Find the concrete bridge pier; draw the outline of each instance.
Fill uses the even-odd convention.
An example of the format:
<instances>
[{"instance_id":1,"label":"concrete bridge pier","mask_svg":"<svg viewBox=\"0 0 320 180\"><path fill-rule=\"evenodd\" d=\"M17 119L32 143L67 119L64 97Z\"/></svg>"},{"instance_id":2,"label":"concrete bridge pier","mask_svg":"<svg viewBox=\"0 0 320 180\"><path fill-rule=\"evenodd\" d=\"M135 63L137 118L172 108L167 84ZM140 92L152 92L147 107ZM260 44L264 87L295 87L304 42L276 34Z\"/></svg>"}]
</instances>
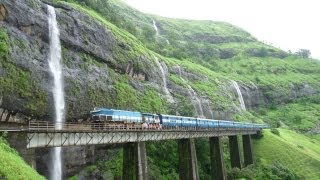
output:
<instances>
[{"instance_id":1,"label":"concrete bridge pier","mask_svg":"<svg viewBox=\"0 0 320 180\"><path fill-rule=\"evenodd\" d=\"M253 155L252 150L251 137L248 133L248 135L242 135L243 145L244 161L245 166L247 166L251 164L253 164Z\"/></svg>"},{"instance_id":2,"label":"concrete bridge pier","mask_svg":"<svg viewBox=\"0 0 320 180\"><path fill-rule=\"evenodd\" d=\"M230 153L231 167L233 168L237 168L241 169L241 163L240 154L240 150L238 140L238 136L236 135L232 135L234 136L228 136L229 140L229 147Z\"/></svg>"},{"instance_id":3,"label":"concrete bridge pier","mask_svg":"<svg viewBox=\"0 0 320 180\"><path fill-rule=\"evenodd\" d=\"M179 161L179 179L182 180L199 180L196 152L195 148L194 139L181 139L179 140L178 141Z\"/></svg>"},{"instance_id":4,"label":"concrete bridge pier","mask_svg":"<svg viewBox=\"0 0 320 180\"><path fill-rule=\"evenodd\" d=\"M221 137L211 137L209 138L210 144L210 151L211 169L211 176L213 180L226 180L227 178L224 162L223 155L223 147L221 143Z\"/></svg>"},{"instance_id":5,"label":"concrete bridge pier","mask_svg":"<svg viewBox=\"0 0 320 180\"><path fill-rule=\"evenodd\" d=\"M147 159L146 153L145 142L137 142L131 143L132 142L124 144L123 149L123 179L126 180L148 180Z\"/></svg>"}]
</instances>

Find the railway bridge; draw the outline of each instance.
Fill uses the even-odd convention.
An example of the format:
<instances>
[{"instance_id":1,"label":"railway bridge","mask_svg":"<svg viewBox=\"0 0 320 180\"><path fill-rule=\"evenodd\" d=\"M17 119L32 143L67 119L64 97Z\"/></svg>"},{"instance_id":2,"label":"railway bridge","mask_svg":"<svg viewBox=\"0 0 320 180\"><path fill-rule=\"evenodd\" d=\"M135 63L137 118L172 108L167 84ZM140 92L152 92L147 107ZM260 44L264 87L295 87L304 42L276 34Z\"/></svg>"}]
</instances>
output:
<instances>
[{"instance_id":1,"label":"railway bridge","mask_svg":"<svg viewBox=\"0 0 320 180\"><path fill-rule=\"evenodd\" d=\"M145 142L149 141L174 140L178 140L179 162L179 176L181 180L195 179L199 179L194 139L202 137L209 138L210 145L210 149L212 173L212 179L226 179L226 173L223 156L223 148L221 142L221 137L228 137L229 143L231 166L239 168L249 165L253 163L253 158L251 142L251 135L257 134L261 129L253 126L245 129L241 128L205 128L197 129L193 127L176 127L157 129L145 129L140 126L128 125L117 125L98 123L55 123L44 121L30 121L28 126L5 130L25 133L27 138L27 148L56 147L72 146L95 145L122 143L124 144L123 167L123 179L132 179L143 180L148 179L147 157L146 153ZM241 155L239 139L242 136L243 154L244 164L241 163Z\"/></svg>"}]
</instances>

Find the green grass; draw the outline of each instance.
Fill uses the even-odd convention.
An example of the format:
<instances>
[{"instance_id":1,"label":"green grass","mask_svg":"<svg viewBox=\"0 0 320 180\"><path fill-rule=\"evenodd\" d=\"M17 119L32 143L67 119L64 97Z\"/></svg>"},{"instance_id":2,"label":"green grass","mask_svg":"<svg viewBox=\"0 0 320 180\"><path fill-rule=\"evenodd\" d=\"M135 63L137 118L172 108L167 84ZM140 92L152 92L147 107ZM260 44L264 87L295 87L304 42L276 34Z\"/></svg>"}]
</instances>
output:
<instances>
[{"instance_id":1,"label":"green grass","mask_svg":"<svg viewBox=\"0 0 320 180\"><path fill-rule=\"evenodd\" d=\"M276 106L275 108L268 109L264 111L264 115L258 116L262 119L267 123L275 127L279 125L280 121L291 128L296 130L305 132L313 128L318 124L320 123L320 115L319 111L320 107L320 104L316 102L309 102L310 100L307 101L300 101L283 105ZM316 97L309 97L314 99L312 100L314 100L320 97L315 96Z\"/></svg>"},{"instance_id":2,"label":"green grass","mask_svg":"<svg viewBox=\"0 0 320 180\"><path fill-rule=\"evenodd\" d=\"M278 162L284 165L292 171L305 179L312 179L317 180L320 176L320 141L310 138L301 134L296 133L290 130L284 129L278 129L280 133L280 137L270 132L270 130L263 130L264 137L261 139L253 141L254 156L258 159L260 159L262 163L269 164L273 164L274 162Z\"/></svg>"},{"instance_id":3,"label":"green grass","mask_svg":"<svg viewBox=\"0 0 320 180\"><path fill-rule=\"evenodd\" d=\"M24 161L18 154L14 149L10 148L4 140L0 137L0 162L1 166L0 171L0 179L4 178L9 180L28 179L33 180L37 179L38 180L45 179L45 178L41 176L32 168L24 162Z\"/></svg>"}]
</instances>

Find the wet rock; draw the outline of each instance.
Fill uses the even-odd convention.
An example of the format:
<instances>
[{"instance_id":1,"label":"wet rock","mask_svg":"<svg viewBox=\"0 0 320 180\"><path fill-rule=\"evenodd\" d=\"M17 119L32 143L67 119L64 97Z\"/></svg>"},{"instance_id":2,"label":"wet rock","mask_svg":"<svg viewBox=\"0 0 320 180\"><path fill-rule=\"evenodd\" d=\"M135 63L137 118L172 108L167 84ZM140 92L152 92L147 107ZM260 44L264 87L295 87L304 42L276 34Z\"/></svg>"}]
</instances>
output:
<instances>
[{"instance_id":1,"label":"wet rock","mask_svg":"<svg viewBox=\"0 0 320 180\"><path fill-rule=\"evenodd\" d=\"M10 111L6 109L0 108L0 122L5 122L11 124L9 123L22 124L27 124L28 122L31 118L26 116L23 114L19 112L16 112Z\"/></svg>"},{"instance_id":2,"label":"wet rock","mask_svg":"<svg viewBox=\"0 0 320 180\"><path fill-rule=\"evenodd\" d=\"M5 19L7 12L5 6L0 4L0 22L5 20Z\"/></svg>"},{"instance_id":3,"label":"wet rock","mask_svg":"<svg viewBox=\"0 0 320 180\"><path fill-rule=\"evenodd\" d=\"M32 30L32 25L29 25L25 26L21 26L20 29L21 31L29 35L31 34Z\"/></svg>"}]
</instances>

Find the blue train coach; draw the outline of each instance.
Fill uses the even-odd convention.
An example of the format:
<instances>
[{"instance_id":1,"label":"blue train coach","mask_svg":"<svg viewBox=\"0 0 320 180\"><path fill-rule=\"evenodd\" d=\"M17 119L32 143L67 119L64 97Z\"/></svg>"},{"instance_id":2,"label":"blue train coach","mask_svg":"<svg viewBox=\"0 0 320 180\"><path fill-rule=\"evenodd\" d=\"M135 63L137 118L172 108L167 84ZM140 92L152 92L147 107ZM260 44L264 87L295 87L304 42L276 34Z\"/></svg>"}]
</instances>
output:
<instances>
[{"instance_id":1,"label":"blue train coach","mask_svg":"<svg viewBox=\"0 0 320 180\"><path fill-rule=\"evenodd\" d=\"M139 112L130 111L120 110L111 109L103 108L94 108L94 110L89 112L91 115L93 120L95 121L106 122L110 121L111 122L122 122L141 123L142 121L142 114Z\"/></svg>"}]
</instances>

